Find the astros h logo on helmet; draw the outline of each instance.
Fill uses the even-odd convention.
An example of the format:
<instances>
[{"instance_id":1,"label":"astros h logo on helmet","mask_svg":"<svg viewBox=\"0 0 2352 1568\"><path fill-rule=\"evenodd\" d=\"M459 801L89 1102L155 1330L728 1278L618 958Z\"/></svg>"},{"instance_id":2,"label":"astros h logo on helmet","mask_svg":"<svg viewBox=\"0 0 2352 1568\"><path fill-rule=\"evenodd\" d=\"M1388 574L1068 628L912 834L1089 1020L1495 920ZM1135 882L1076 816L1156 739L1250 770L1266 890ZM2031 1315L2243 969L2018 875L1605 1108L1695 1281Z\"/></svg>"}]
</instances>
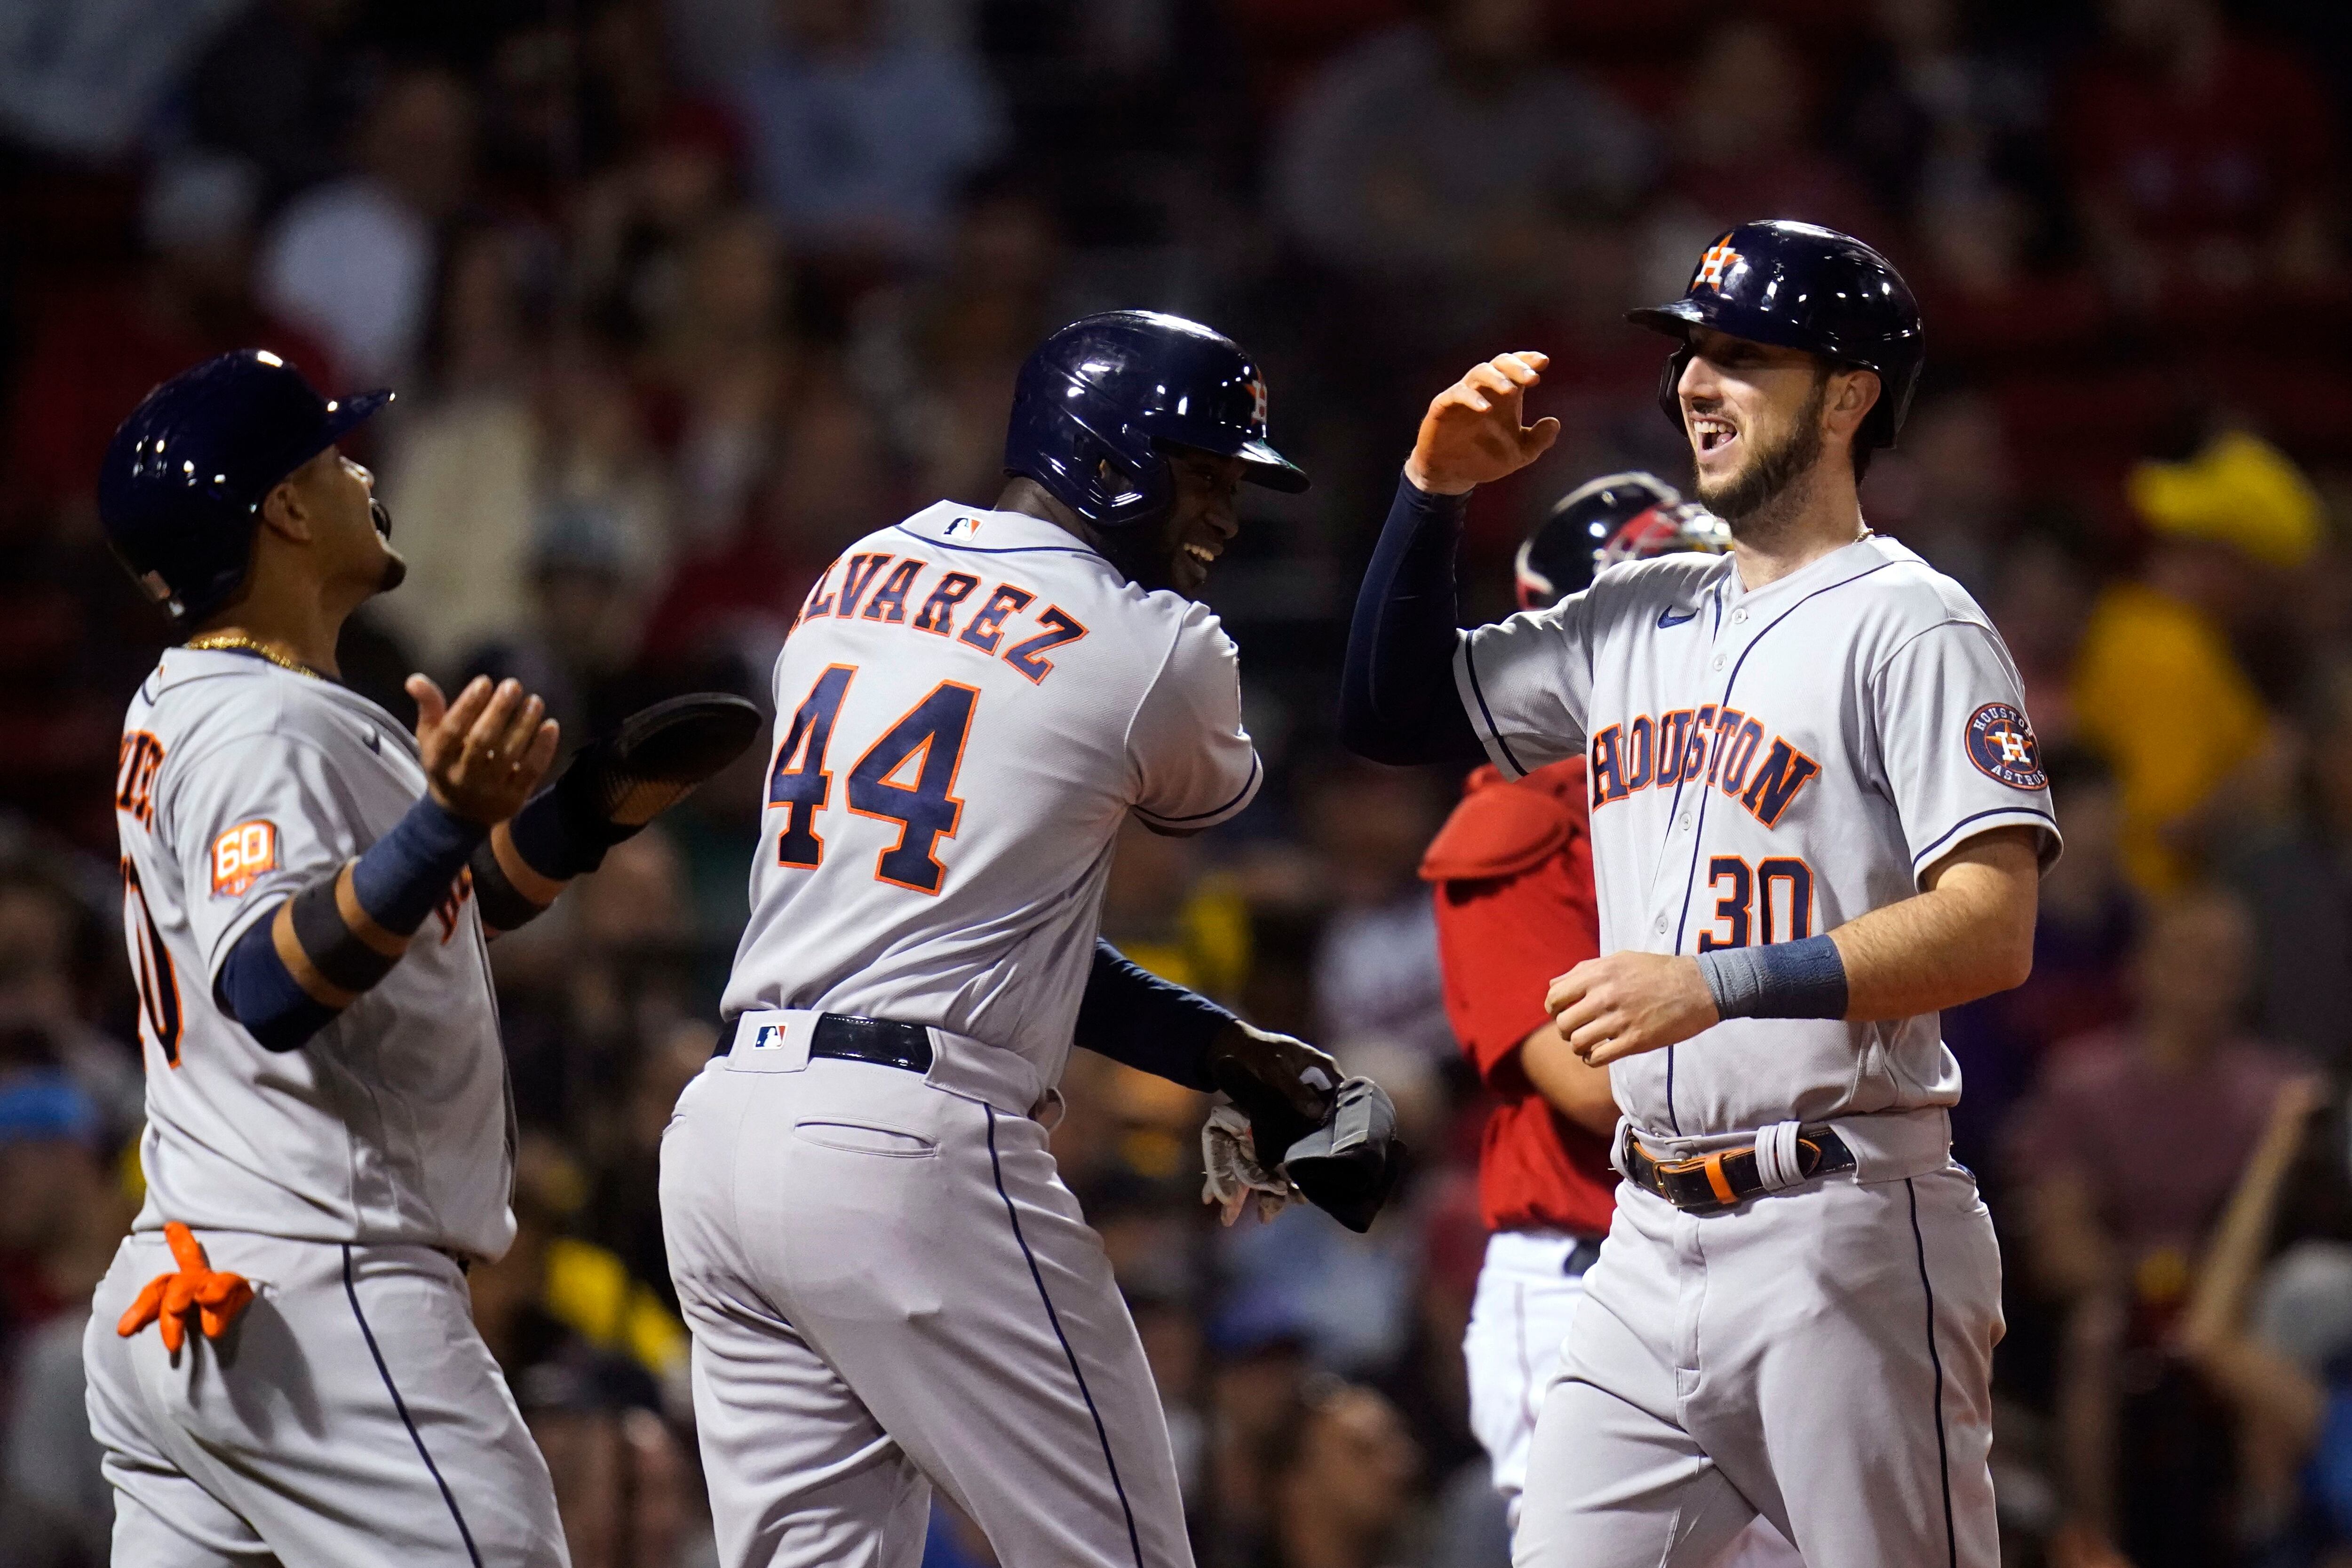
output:
<instances>
[{"instance_id":1,"label":"astros h logo on helmet","mask_svg":"<svg viewBox=\"0 0 2352 1568\"><path fill-rule=\"evenodd\" d=\"M1721 292L1725 275L1743 260L1742 256L1719 240L1704 253L1697 271L1690 286L1694 289L1703 284Z\"/></svg>"}]
</instances>

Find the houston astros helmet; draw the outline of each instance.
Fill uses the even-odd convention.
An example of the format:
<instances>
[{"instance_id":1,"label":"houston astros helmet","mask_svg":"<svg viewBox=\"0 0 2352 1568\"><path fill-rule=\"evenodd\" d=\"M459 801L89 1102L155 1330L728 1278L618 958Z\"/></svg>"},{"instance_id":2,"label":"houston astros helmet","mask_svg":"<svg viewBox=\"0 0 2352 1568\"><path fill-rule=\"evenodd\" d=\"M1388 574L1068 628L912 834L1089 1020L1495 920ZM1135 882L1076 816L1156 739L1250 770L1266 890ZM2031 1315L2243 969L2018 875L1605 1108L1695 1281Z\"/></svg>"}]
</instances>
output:
<instances>
[{"instance_id":1,"label":"houston astros helmet","mask_svg":"<svg viewBox=\"0 0 2352 1568\"><path fill-rule=\"evenodd\" d=\"M1855 437L1858 450L1894 445L1916 384L1924 356L1920 313L1912 292L1898 272L1879 252L1854 237L1816 226L1785 219L1744 223L1717 237L1704 252L1680 300L1629 312L1628 321L1686 341L1667 363L1659 386L1658 403L1679 432L1685 427L1675 387L1691 352L1686 342L1692 327L1706 326L1745 340L1807 351L1838 364L1867 368L1881 376L1881 395Z\"/></svg>"},{"instance_id":2,"label":"houston astros helmet","mask_svg":"<svg viewBox=\"0 0 2352 1568\"><path fill-rule=\"evenodd\" d=\"M278 483L393 399L392 392L381 390L341 400L326 400L291 364L268 350L246 349L208 360L154 388L116 431L101 465L98 496L101 524L110 547L143 590L184 628L202 620L236 593L247 572L261 502Z\"/></svg>"},{"instance_id":3,"label":"houston astros helmet","mask_svg":"<svg viewBox=\"0 0 2352 1568\"><path fill-rule=\"evenodd\" d=\"M1698 504L1685 501L1674 488L1647 472L1625 471L1594 479L1563 497L1518 549L1515 561L1516 595L1521 609L1545 608L1588 585L1598 573L1619 563L1680 552L1720 553L1729 551L1733 540L1727 524Z\"/></svg>"},{"instance_id":4,"label":"houston astros helmet","mask_svg":"<svg viewBox=\"0 0 2352 1568\"><path fill-rule=\"evenodd\" d=\"M1055 331L1031 354L1019 374L1006 440L1003 471L1033 479L1087 521L1112 531L1149 521L1170 506L1175 490L1164 447L1171 443L1242 459L1247 480L1291 494L1307 489L1307 476L1268 443L1265 381L1255 363L1230 339L1197 322L1157 311L1122 310L1085 317Z\"/></svg>"}]
</instances>

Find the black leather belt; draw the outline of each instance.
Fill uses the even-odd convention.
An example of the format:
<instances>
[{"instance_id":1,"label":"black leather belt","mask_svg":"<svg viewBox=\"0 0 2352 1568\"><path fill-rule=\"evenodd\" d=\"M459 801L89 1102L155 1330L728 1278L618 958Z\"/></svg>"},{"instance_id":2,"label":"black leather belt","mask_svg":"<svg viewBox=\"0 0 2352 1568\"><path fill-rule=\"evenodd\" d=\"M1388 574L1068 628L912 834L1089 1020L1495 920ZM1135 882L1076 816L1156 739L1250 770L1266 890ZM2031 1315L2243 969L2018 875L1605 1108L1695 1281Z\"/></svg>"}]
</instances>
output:
<instances>
[{"instance_id":1,"label":"black leather belt","mask_svg":"<svg viewBox=\"0 0 2352 1568\"><path fill-rule=\"evenodd\" d=\"M815 1020L811 1037L810 1057L865 1062L924 1074L929 1072L935 1058L928 1029L921 1026L854 1016L823 1014ZM733 1031L723 1033L713 1055L726 1055L733 1047Z\"/></svg>"},{"instance_id":2,"label":"black leather belt","mask_svg":"<svg viewBox=\"0 0 2352 1568\"><path fill-rule=\"evenodd\" d=\"M1653 1158L1629 1130L1626 1141L1626 1165L1631 1180L1686 1212L1708 1212L1732 1207L1767 1191L1753 1145L1720 1151L1696 1158L1662 1162ZM1856 1160L1832 1127L1820 1125L1801 1127L1795 1146L1801 1180L1855 1167Z\"/></svg>"}]
</instances>

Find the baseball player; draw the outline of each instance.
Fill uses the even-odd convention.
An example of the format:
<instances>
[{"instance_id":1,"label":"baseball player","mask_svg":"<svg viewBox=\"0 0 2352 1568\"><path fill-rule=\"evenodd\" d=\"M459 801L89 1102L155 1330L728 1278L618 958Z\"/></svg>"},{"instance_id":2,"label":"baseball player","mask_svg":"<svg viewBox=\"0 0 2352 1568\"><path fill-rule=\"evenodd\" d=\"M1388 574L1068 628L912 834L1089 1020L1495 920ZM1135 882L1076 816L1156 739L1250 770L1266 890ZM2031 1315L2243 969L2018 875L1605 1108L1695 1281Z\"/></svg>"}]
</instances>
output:
<instances>
[{"instance_id":1,"label":"baseball player","mask_svg":"<svg viewBox=\"0 0 2352 1568\"><path fill-rule=\"evenodd\" d=\"M537 697L478 680L450 701L420 675L416 734L335 680L337 634L349 613L404 574L370 475L335 445L392 395L328 403L276 354L246 350L201 364L153 391L116 434L100 479L100 515L113 550L182 633L130 703L115 795L147 1081L143 1208L97 1292L84 1347L89 1416L116 1498L113 1562L145 1568L219 1568L257 1563L555 1564L567 1562L548 1471L471 1320L464 1268L508 1247L513 1132L484 940L536 916L568 880L756 736L758 710L731 698L686 698L635 717L615 739L583 749L552 788L533 796L559 741Z\"/></svg>"},{"instance_id":2,"label":"baseball player","mask_svg":"<svg viewBox=\"0 0 2352 1568\"><path fill-rule=\"evenodd\" d=\"M1705 1563L1759 1512L1816 1568L1998 1563L1989 1456L1990 1352L2000 1331L1998 1248L1972 1177L1949 1158L1948 1112L1960 1088L1937 1011L2020 983L2030 965L2037 873L2060 843L2013 664L1983 615L1960 587L1864 523L1855 482L1872 450L1894 442L1921 362L1917 308L1895 269L1858 240L1798 222L1742 224L1709 246L1681 300L1632 318L1675 338L1660 400L1691 443L1699 500L1732 527L1728 557L1669 556L1615 567L1559 604L1465 634L1453 626L1451 566L1464 494L1536 458L1558 435L1557 421L1520 424L1521 397L1547 362L1519 353L1482 364L1432 403L1358 605L1342 700L1349 743L1389 762L1486 758L1509 777L1583 754L1602 955L1567 968L1545 1000L1571 1051L1612 1069L1620 1201L1537 1425L1515 1554L1520 1564L1622 1568Z\"/></svg>"},{"instance_id":3,"label":"baseball player","mask_svg":"<svg viewBox=\"0 0 2352 1568\"><path fill-rule=\"evenodd\" d=\"M1579 1061L1552 1026L1543 1005L1549 981L1562 967L1599 955L1584 759L1573 756L1509 780L1492 765L1477 768L1420 867L1433 889L1447 1009L1456 1037L1498 1102L1485 1127L1480 1161L1481 1209L1490 1235L1465 1341L1472 1428L1489 1456L1496 1487L1516 1523L1536 1419L1614 1205L1609 1148L1618 1117L1606 1070ZM1679 552L1722 554L1733 542L1726 524L1650 474L1628 471L1595 479L1564 497L1520 546L1515 561L1517 598L1522 610L1548 609L1615 563ZM1725 1568L1797 1564L1794 1552L1759 1518L1723 1559Z\"/></svg>"},{"instance_id":4,"label":"baseball player","mask_svg":"<svg viewBox=\"0 0 2352 1568\"><path fill-rule=\"evenodd\" d=\"M1264 379L1234 342L1187 320L1129 310L1084 319L1050 335L1021 372L1006 442L1008 485L992 510L940 502L856 543L815 584L775 667L776 742L747 926L723 1001L732 1033L682 1100L664 1141L661 1194L670 1266L694 1339L692 1385L721 1560L729 1566L918 1563L934 1484L977 1522L1004 1563L1180 1568L1191 1562L1170 1438L1143 1352L1101 1245L1057 1174L1041 1120L1073 1043L1259 1108L1320 1124L1322 1161L1379 1164L1385 1102L1308 1046L1247 1028L1213 1004L1148 977L1098 942L1098 911L1118 829L1131 812L1155 831L1190 834L1232 818L1255 794L1262 768L1241 719L1235 649L1195 595L1234 531L1240 482L1298 491L1307 477L1268 444Z\"/></svg>"}]
</instances>

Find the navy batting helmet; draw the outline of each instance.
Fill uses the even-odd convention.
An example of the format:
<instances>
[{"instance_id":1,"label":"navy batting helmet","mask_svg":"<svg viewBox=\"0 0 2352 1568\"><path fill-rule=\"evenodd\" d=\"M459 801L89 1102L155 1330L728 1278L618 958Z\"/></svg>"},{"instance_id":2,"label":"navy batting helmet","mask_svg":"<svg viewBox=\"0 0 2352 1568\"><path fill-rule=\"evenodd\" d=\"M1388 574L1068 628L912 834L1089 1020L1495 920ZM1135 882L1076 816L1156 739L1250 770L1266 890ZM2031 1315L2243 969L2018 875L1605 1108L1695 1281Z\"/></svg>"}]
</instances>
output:
<instances>
[{"instance_id":1,"label":"navy batting helmet","mask_svg":"<svg viewBox=\"0 0 2352 1568\"><path fill-rule=\"evenodd\" d=\"M1619 563L1681 552L1720 553L1729 551L1733 540L1727 524L1701 506L1685 501L1674 488L1647 472L1629 471L1602 476L1580 487L1555 503L1544 522L1520 545L1514 563L1517 601L1522 609L1545 608L1585 586L1601 571Z\"/></svg>"},{"instance_id":2,"label":"navy batting helmet","mask_svg":"<svg viewBox=\"0 0 2352 1568\"><path fill-rule=\"evenodd\" d=\"M1816 226L1783 219L1742 224L1717 237L1703 254L1681 300L1630 312L1628 321L1686 341L1692 326L1705 326L1741 339L1811 352L1836 363L1870 369L1881 377L1881 394L1855 438L1859 449L1893 446L1911 400L1924 358L1920 312L1907 283L1881 254L1857 238ZM1659 403L1678 431L1685 427L1675 387L1691 352L1686 345L1670 360L1660 384Z\"/></svg>"},{"instance_id":3,"label":"navy batting helmet","mask_svg":"<svg viewBox=\"0 0 2352 1568\"><path fill-rule=\"evenodd\" d=\"M1233 341L1199 323L1160 312L1123 310L1086 317L1055 331L1034 352L1020 372L1006 439L1004 472L1031 479L1088 521L1111 530L1129 526L1160 514L1173 499L1173 483L1163 447L1171 443L1242 459L1249 481L1293 494L1307 488L1308 477L1267 441L1265 382L1255 364Z\"/></svg>"},{"instance_id":4,"label":"navy batting helmet","mask_svg":"<svg viewBox=\"0 0 2352 1568\"><path fill-rule=\"evenodd\" d=\"M295 368L272 352L248 349L223 354L183 373L152 390L115 432L98 479L100 514L109 545L145 592L184 626L199 621L236 594L248 568L260 504L274 486L394 398L388 390L337 401L323 398Z\"/></svg>"}]
</instances>

